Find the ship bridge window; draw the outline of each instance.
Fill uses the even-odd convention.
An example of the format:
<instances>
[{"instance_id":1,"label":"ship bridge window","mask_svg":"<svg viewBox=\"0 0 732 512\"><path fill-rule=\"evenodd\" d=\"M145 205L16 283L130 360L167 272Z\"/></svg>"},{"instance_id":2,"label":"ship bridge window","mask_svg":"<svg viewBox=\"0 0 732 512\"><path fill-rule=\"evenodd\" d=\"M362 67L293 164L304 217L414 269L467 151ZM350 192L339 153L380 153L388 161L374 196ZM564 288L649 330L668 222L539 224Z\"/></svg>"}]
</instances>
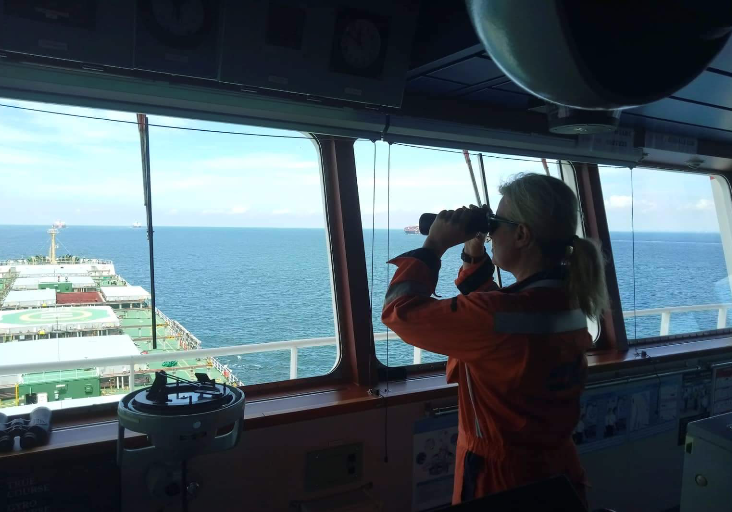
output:
<instances>
[{"instance_id":1,"label":"ship bridge window","mask_svg":"<svg viewBox=\"0 0 732 512\"><path fill-rule=\"evenodd\" d=\"M83 397L82 404L104 399L104 395L129 392L129 366L112 365L89 369L83 360L89 358L118 357L138 353L138 338L129 336L118 308L125 305L110 292L128 285L149 291L149 259L144 230L131 229L135 220L144 222L145 210L142 200L139 139L134 114L5 99L0 99L0 272L0 341L0 366L70 361L68 367L44 371L31 367L26 371L0 372L0 407L24 407L27 395L51 402L64 399L64 408Z\"/></svg>"},{"instance_id":2,"label":"ship bridge window","mask_svg":"<svg viewBox=\"0 0 732 512\"><path fill-rule=\"evenodd\" d=\"M177 372L203 368L213 378L226 378L249 385L329 374L338 360L329 253L318 150L312 140L302 133L228 124L149 116L150 157L154 232L155 281L159 331L157 349L185 349L247 346L242 352L203 360L192 359L179 362ZM283 346L273 351L269 342L280 342Z\"/></svg>"},{"instance_id":3,"label":"ship bridge window","mask_svg":"<svg viewBox=\"0 0 732 512\"><path fill-rule=\"evenodd\" d=\"M600 175L620 296L620 304L615 307L617 314L622 314L629 343L667 339L686 339L732 327L732 297L730 293L730 281L732 277L732 233L730 225L732 210L729 185L724 177L690 172L675 172L642 168L631 169L599 166Z\"/></svg>"},{"instance_id":4,"label":"ship bridge window","mask_svg":"<svg viewBox=\"0 0 732 512\"><path fill-rule=\"evenodd\" d=\"M0 99L0 297L0 341L0 355L0 406L24 406L30 389L50 401L83 398L86 405L107 395L122 396L132 388L146 385L155 371L165 370L177 377L194 379L196 371L233 384L255 384L328 374L337 366L339 349L334 318L334 300L318 147L303 133L161 117L148 117L155 280L151 281L148 225L143 190L140 131L136 114ZM158 355L158 360L137 363L132 381L128 364L118 365L119 357ZM17 365L44 362L56 365L48 371L17 372ZM116 363L89 369L83 359L116 358ZM215 357L193 353L198 349L223 348ZM52 393L61 385L68 387L65 394ZM177 350L189 351L191 355L169 354ZM2 372L3 365L14 365L13 371Z\"/></svg>"},{"instance_id":5,"label":"ship bridge window","mask_svg":"<svg viewBox=\"0 0 732 512\"><path fill-rule=\"evenodd\" d=\"M409 346L388 331L381 321L381 313L387 286L394 272L394 266L386 264L387 260L405 252L422 246L425 236L413 232L416 228L421 214L427 212L437 213L443 209L451 209L478 203L470 171L471 167L482 203L485 197L480 170L480 157L477 152L469 151L467 161L463 151L443 148L421 147L360 140L354 144L368 278L372 300L372 310L376 355L382 363L392 367L445 361L447 357ZM497 187L518 173L547 173L555 177L562 177L556 161L547 162L537 158L515 157L484 153L482 157L490 203L495 211L500 198ZM436 294L442 297L450 297L459 293L454 283L462 262L460 257L462 245L447 251L443 257ZM501 271L501 281L504 287L515 282L513 275ZM485 246L490 254L490 242Z\"/></svg>"}]
</instances>

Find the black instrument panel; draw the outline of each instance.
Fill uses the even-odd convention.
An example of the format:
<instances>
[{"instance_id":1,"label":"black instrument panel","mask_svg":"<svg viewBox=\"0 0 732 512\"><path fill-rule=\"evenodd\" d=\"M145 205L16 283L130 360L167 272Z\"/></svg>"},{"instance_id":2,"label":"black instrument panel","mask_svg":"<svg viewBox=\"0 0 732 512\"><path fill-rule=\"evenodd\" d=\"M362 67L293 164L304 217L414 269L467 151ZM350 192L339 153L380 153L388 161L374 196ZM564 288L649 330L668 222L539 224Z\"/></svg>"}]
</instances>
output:
<instances>
[{"instance_id":1,"label":"black instrument panel","mask_svg":"<svg viewBox=\"0 0 732 512\"><path fill-rule=\"evenodd\" d=\"M135 68L203 78L218 78L218 56L221 4L220 0L138 0L135 47Z\"/></svg>"},{"instance_id":2,"label":"black instrument panel","mask_svg":"<svg viewBox=\"0 0 732 512\"><path fill-rule=\"evenodd\" d=\"M104 71L112 73L118 68L213 80L246 88L268 89L297 94L389 106L400 106L417 18L417 0L377 0L367 3L352 0L0 0L0 51L60 59L55 65L65 66L63 62L89 64L105 67Z\"/></svg>"},{"instance_id":3,"label":"black instrument panel","mask_svg":"<svg viewBox=\"0 0 732 512\"><path fill-rule=\"evenodd\" d=\"M122 67L132 67L133 41L131 36L134 24L134 3L124 0L109 0L102 2L95 0L0 0L0 49L27 54L57 58L71 61Z\"/></svg>"},{"instance_id":4,"label":"black instrument panel","mask_svg":"<svg viewBox=\"0 0 732 512\"><path fill-rule=\"evenodd\" d=\"M400 106L417 15L417 4L410 0L392 1L382 0L365 3L354 0L287 1L283 0L262 0L244 3L233 1L228 2L225 23L221 75L223 81L273 89L381 105Z\"/></svg>"}]
</instances>

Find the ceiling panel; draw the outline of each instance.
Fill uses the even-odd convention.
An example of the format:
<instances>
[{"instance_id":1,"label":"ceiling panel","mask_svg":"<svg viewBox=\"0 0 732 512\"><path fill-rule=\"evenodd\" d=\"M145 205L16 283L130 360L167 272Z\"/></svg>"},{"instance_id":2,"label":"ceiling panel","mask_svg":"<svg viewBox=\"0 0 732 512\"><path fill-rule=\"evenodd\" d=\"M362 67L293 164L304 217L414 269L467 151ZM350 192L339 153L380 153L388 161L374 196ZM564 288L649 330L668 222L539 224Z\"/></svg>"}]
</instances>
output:
<instances>
[{"instance_id":1,"label":"ceiling panel","mask_svg":"<svg viewBox=\"0 0 732 512\"><path fill-rule=\"evenodd\" d=\"M451 65L429 74L429 76L446 79L462 83L467 85L471 85L490 80L503 76L503 72L490 60L482 57L473 57L471 58Z\"/></svg>"},{"instance_id":2,"label":"ceiling panel","mask_svg":"<svg viewBox=\"0 0 732 512\"><path fill-rule=\"evenodd\" d=\"M715 128L719 130L732 130L732 111L687 102L671 98L668 98L640 107L628 110L629 113L639 114L667 120Z\"/></svg>"},{"instance_id":3,"label":"ceiling panel","mask_svg":"<svg viewBox=\"0 0 732 512\"><path fill-rule=\"evenodd\" d=\"M706 71L686 87L674 94L674 96L729 108L732 108L732 78L722 74Z\"/></svg>"},{"instance_id":4,"label":"ceiling panel","mask_svg":"<svg viewBox=\"0 0 732 512\"><path fill-rule=\"evenodd\" d=\"M410 80L407 84L407 91L425 93L435 95L442 94L446 94L464 87L462 84L444 80L432 78L427 76L423 76Z\"/></svg>"},{"instance_id":5,"label":"ceiling panel","mask_svg":"<svg viewBox=\"0 0 732 512\"><path fill-rule=\"evenodd\" d=\"M732 38L729 39L726 45L723 49L712 62L708 67L719 69L727 72L732 73Z\"/></svg>"},{"instance_id":6,"label":"ceiling panel","mask_svg":"<svg viewBox=\"0 0 732 512\"><path fill-rule=\"evenodd\" d=\"M528 109L532 97L527 94L509 92L491 88L487 88L470 94L464 97L469 100L485 102L506 107L513 109Z\"/></svg>"},{"instance_id":7,"label":"ceiling panel","mask_svg":"<svg viewBox=\"0 0 732 512\"><path fill-rule=\"evenodd\" d=\"M519 86L514 82L507 78L506 82L493 86L494 88L506 91L514 92L518 93L527 94L529 93Z\"/></svg>"},{"instance_id":8,"label":"ceiling panel","mask_svg":"<svg viewBox=\"0 0 732 512\"><path fill-rule=\"evenodd\" d=\"M707 139L727 141L732 141L732 131L728 132L709 128L693 126L643 116L639 113L633 113L636 109L632 111L626 111L622 113L620 121L622 126L629 127L641 127L650 131L654 131L672 134L689 136L702 139Z\"/></svg>"}]
</instances>

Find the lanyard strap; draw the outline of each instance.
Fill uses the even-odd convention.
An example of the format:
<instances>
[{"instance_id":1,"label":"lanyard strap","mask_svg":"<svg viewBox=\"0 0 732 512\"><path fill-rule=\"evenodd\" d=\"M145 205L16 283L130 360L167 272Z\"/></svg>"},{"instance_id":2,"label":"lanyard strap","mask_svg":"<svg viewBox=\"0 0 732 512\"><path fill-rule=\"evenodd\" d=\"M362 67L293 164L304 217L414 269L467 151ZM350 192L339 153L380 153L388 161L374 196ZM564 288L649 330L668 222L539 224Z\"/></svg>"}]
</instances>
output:
<instances>
[{"instance_id":1,"label":"lanyard strap","mask_svg":"<svg viewBox=\"0 0 732 512\"><path fill-rule=\"evenodd\" d=\"M483 438L482 431L478 420L477 411L475 404L470 374L467 364L465 364L466 378L469 396L473 411L475 427L476 434L478 438Z\"/></svg>"}]
</instances>

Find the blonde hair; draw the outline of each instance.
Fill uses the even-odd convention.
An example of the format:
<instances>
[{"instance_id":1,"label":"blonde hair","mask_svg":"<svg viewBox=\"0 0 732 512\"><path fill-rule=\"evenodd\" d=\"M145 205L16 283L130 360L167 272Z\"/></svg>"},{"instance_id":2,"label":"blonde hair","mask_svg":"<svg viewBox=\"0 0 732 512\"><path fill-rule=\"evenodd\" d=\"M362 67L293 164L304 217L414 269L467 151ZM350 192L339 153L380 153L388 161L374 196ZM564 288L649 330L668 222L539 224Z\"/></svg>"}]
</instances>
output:
<instances>
[{"instance_id":1,"label":"blonde hair","mask_svg":"<svg viewBox=\"0 0 732 512\"><path fill-rule=\"evenodd\" d=\"M609 303L605 280L604 261L598 243L591 239L576 237L578 217L578 201L571 189L559 179L541 174L518 174L514 179L500 186L499 191L508 201L508 219L527 225L530 230L548 264L564 264L567 269L567 290L571 300L590 318L598 319Z\"/></svg>"}]
</instances>

